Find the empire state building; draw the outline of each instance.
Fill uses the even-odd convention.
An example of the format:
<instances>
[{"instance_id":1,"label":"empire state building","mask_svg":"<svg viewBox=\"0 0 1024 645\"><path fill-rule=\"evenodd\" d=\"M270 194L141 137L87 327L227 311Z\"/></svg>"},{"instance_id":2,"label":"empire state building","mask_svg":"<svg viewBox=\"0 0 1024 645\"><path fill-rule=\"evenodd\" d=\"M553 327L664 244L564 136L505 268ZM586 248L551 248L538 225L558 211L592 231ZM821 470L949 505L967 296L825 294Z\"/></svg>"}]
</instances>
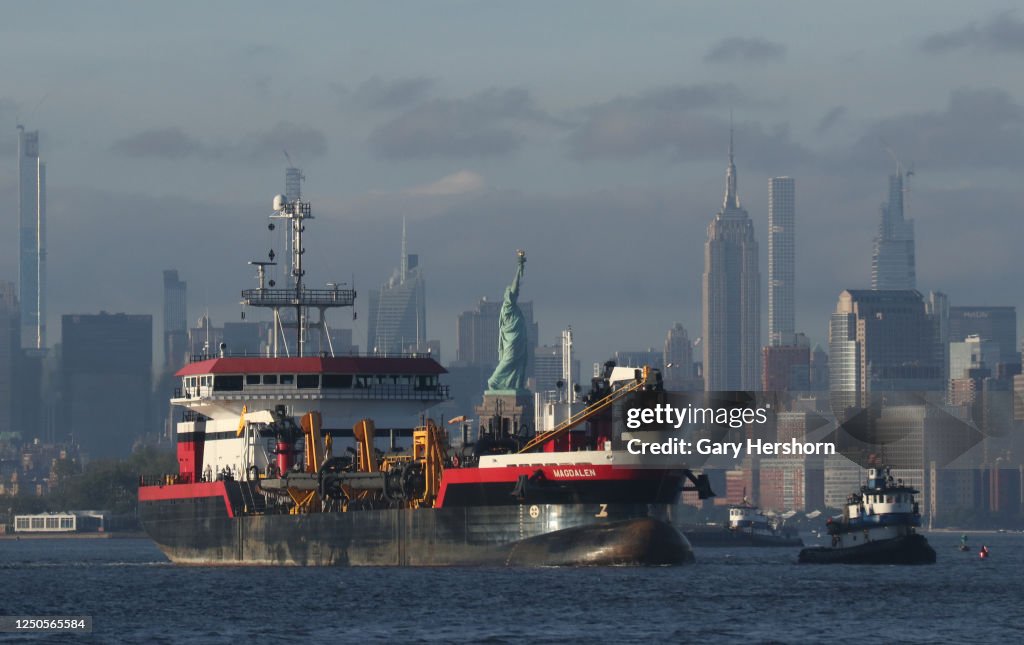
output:
<instances>
[{"instance_id":1,"label":"empire state building","mask_svg":"<svg viewBox=\"0 0 1024 645\"><path fill-rule=\"evenodd\" d=\"M706 391L757 390L760 382L760 281L757 244L751 219L741 206L737 190L737 175L733 157L733 141L730 133L729 157L723 206L708 226L708 238L705 246L702 291L702 307L703 365Z\"/></svg>"}]
</instances>

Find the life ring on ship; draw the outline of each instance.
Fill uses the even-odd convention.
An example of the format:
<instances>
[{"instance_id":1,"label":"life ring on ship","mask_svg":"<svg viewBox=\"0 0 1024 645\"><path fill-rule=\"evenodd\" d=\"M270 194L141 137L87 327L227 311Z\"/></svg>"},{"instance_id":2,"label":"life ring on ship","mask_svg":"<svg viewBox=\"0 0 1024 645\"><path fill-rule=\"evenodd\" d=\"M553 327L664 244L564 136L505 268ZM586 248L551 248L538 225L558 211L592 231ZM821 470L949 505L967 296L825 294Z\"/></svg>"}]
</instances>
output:
<instances>
[{"instance_id":1,"label":"life ring on ship","mask_svg":"<svg viewBox=\"0 0 1024 645\"><path fill-rule=\"evenodd\" d=\"M460 466L460 461L458 456L456 455L452 455L451 459L451 463L452 467L457 468Z\"/></svg>"}]
</instances>

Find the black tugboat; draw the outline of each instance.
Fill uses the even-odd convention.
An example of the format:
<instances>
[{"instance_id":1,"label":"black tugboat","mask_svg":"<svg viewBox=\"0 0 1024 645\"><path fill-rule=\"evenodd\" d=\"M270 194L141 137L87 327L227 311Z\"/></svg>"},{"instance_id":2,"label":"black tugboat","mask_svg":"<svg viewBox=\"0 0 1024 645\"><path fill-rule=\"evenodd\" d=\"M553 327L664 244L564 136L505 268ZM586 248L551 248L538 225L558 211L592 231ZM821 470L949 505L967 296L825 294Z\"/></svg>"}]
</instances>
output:
<instances>
[{"instance_id":1,"label":"black tugboat","mask_svg":"<svg viewBox=\"0 0 1024 645\"><path fill-rule=\"evenodd\" d=\"M918 504L914 497L919 491L894 479L887 467L870 468L866 487L849 497L842 515L830 518L827 523L832 546L809 547L800 551L799 562L817 564L843 563L848 564L934 564L937 554L924 537L915 531L921 522Z\"/></svg>"},{"instance_id":2,"label":"black tugboat","mask_svg":"<svg viewBox=\"0 0 1024 645\"><path fill-rule=\"evenodd\" d=\"M797 531L789 527L781 526L774 518L770 518L756 506L751 504L745 498L743 503L729 508L729 520L727 526L707 526L682 528L684 534L694 547L732 547L743 546L766 547L802 547L804 544Z\"/></svg>"}]
</instances>

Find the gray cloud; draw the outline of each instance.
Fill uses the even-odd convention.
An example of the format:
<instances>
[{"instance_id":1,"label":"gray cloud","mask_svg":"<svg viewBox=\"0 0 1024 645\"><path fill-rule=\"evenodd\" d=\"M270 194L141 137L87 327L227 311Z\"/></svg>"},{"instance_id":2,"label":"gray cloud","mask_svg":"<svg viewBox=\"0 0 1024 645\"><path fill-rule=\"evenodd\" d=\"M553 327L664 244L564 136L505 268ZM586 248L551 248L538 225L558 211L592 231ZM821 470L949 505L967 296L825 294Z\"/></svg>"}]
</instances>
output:
<instances>
[{"instance_id":1,"label":"gray cloud","mask_svg":"<svg viewBox=\"0 0 1024 645\"><path fill-rule=\"evenodd\" d=\"M285 121L281 121L268 130L249 134L239 142L238 147L242 154L252 159L269 158L280 158L284 149L297 158L304 159L323 157L328 149L326 135L318 129Z\"/></svg>"},{"instance_id":2,"label":"gray cloud","mask_svg":"<svg viewBox=\"0 0 1024 645\"><path fill-rule=\"evenodd\" d=\"M896 150L901 158L920 162L934 168L959 169L1024 168L1024 108L1004 90L994 88L979 90L960 89L952 92L945 110L906 114L881 120L870 127L853 147L852 156L857 164L878 165L884 145Z\"/></svg>"},{"instance_id":3,"label":"gray cloud","mask_svg":"<svg viewBox=\"0 0 1024 645\"><path fill-rule=\"evenodd\" d=\"M780 60L785 57L786 47L779 43L775 43L761 38L727 37L714 44L705 55L703 61L713 63L751 62Z\"/></svg>"},{"instance_id":4,"label":"gray cloud","mask_svg":"<svg viewBox=\"0 0 1024 645\"><path fill-rule=\"evenodd\" d=\"M946 32L933 34L924 39L920 46L923 51L930 53L941 53L968 48L984 51L1007 53L1024 53L1024 23L1016 18L1014 12L1004 11L993 16L988 22L981 26L976 23L971 23L963 27Z\"/></svg>"},{"instance_id":5,"label":"gray cloud","mask_svg":"<svg viewBox=\"0 0 1024 645\"><path fill-rule=\"evenodd\" d=\"M185 157L206 155L208 151L201 142L182 131L179 127L173 126L162 128L154 128L130 135L115 142L111 147L112 152L123 156L135 158L151 158L180 159Z\"/></svg>"},{"instance_id":6,"label":"gray cloud","mask_svg":"<svg viewBox=\"0 0 1024 645\"><path fill-rule=\"evenodd\" d=\"M378 76L374 76L365 80L353 89L342 86L335 86L336 91L341 94L344 100L362 108L375 109L400 109L409 107L424 100L434 88L437 82L433 79L424 77L415 77L386 80L382 79Z\"/></svg>"},{"instance_id":7,"label":"gray cloud","mask_svg":"<svg viewBox=\"0 0 1024 645\"><path fill-rule=\"evenodd\" d=\"M373 152L382 158L399 159L440 157L488 157L508 155L518 149L527 138L527 131L530 126L554 125L559 122L538 108L529 92L521 88L492 88L463 99L433 99L419 104L378 126L371 133L368 141Z\"/></svg>"},{"instance_id":8,"label":"gray cloud","mask_svg":"<svg viewBox=\"0 0 1024 645\"><path fill-rule=\"evenodd\" d=\"M836 106L827 111L822 117L815 128L816 134L822 134L829 130L845 117L847 110L844 106Z\"/></svg>"},{"instance_id":9,"label":"gray cloud","mask_svg":"<svg viewBox=\"0 0 1024 645\"><path fill-rule=\"evenodd\" d=\"M280 157L285 149L300 158L322 157L327 152L327 140L323 132L314 128L282 121L265 131L250 133L235 142L223 142L205 143L186 133L177 126L150 129L119 139L112 144L111 151L117 155L133 158L153 158L175 160L191 157L209 158L259 159Z\"/></svg>"},{"instance_id":10,"label":"gray cloud","mask_svg":"<svg viewBox=\"0 0 1024 645\"><path fill-rule=\"evenodd\" d=\"M568 143L571 156L579 160L614 159L628 159L654 154L666 154L674 161L720 159L724 152L729 130L728 120L721 117L729 106L756 104L730 83L659 88L633 96L619 97L584 110L587 118L569 134ZM767 127L755 122L743 122L736 125L736 138L746 161L760 167L772 162L777 165L804 161L810 156L810 152L791 140L786 126ZM718 115L706 115L701 108L717 109Z\"/></svg>"}]
</instances>

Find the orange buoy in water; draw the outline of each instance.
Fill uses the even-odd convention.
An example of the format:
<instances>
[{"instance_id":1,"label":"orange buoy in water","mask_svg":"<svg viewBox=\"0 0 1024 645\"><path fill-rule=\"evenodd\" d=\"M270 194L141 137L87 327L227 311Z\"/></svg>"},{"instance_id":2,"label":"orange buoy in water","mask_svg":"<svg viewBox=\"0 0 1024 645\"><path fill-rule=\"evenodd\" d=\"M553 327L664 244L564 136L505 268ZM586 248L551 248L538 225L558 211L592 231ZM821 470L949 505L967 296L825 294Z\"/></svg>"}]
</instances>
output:
<instances>
[{"instance_id":1,"label":"orange buoy in water","mask_svg":"<svg viewBox=\"0 0 1024 645\"><path fill-rule=\"evenodd\" d=\"M980 551L978 556L982 559L986 559L989 555L989 551L987 547L988 546L983 546Z\"/></svg>"}]
</instances>

